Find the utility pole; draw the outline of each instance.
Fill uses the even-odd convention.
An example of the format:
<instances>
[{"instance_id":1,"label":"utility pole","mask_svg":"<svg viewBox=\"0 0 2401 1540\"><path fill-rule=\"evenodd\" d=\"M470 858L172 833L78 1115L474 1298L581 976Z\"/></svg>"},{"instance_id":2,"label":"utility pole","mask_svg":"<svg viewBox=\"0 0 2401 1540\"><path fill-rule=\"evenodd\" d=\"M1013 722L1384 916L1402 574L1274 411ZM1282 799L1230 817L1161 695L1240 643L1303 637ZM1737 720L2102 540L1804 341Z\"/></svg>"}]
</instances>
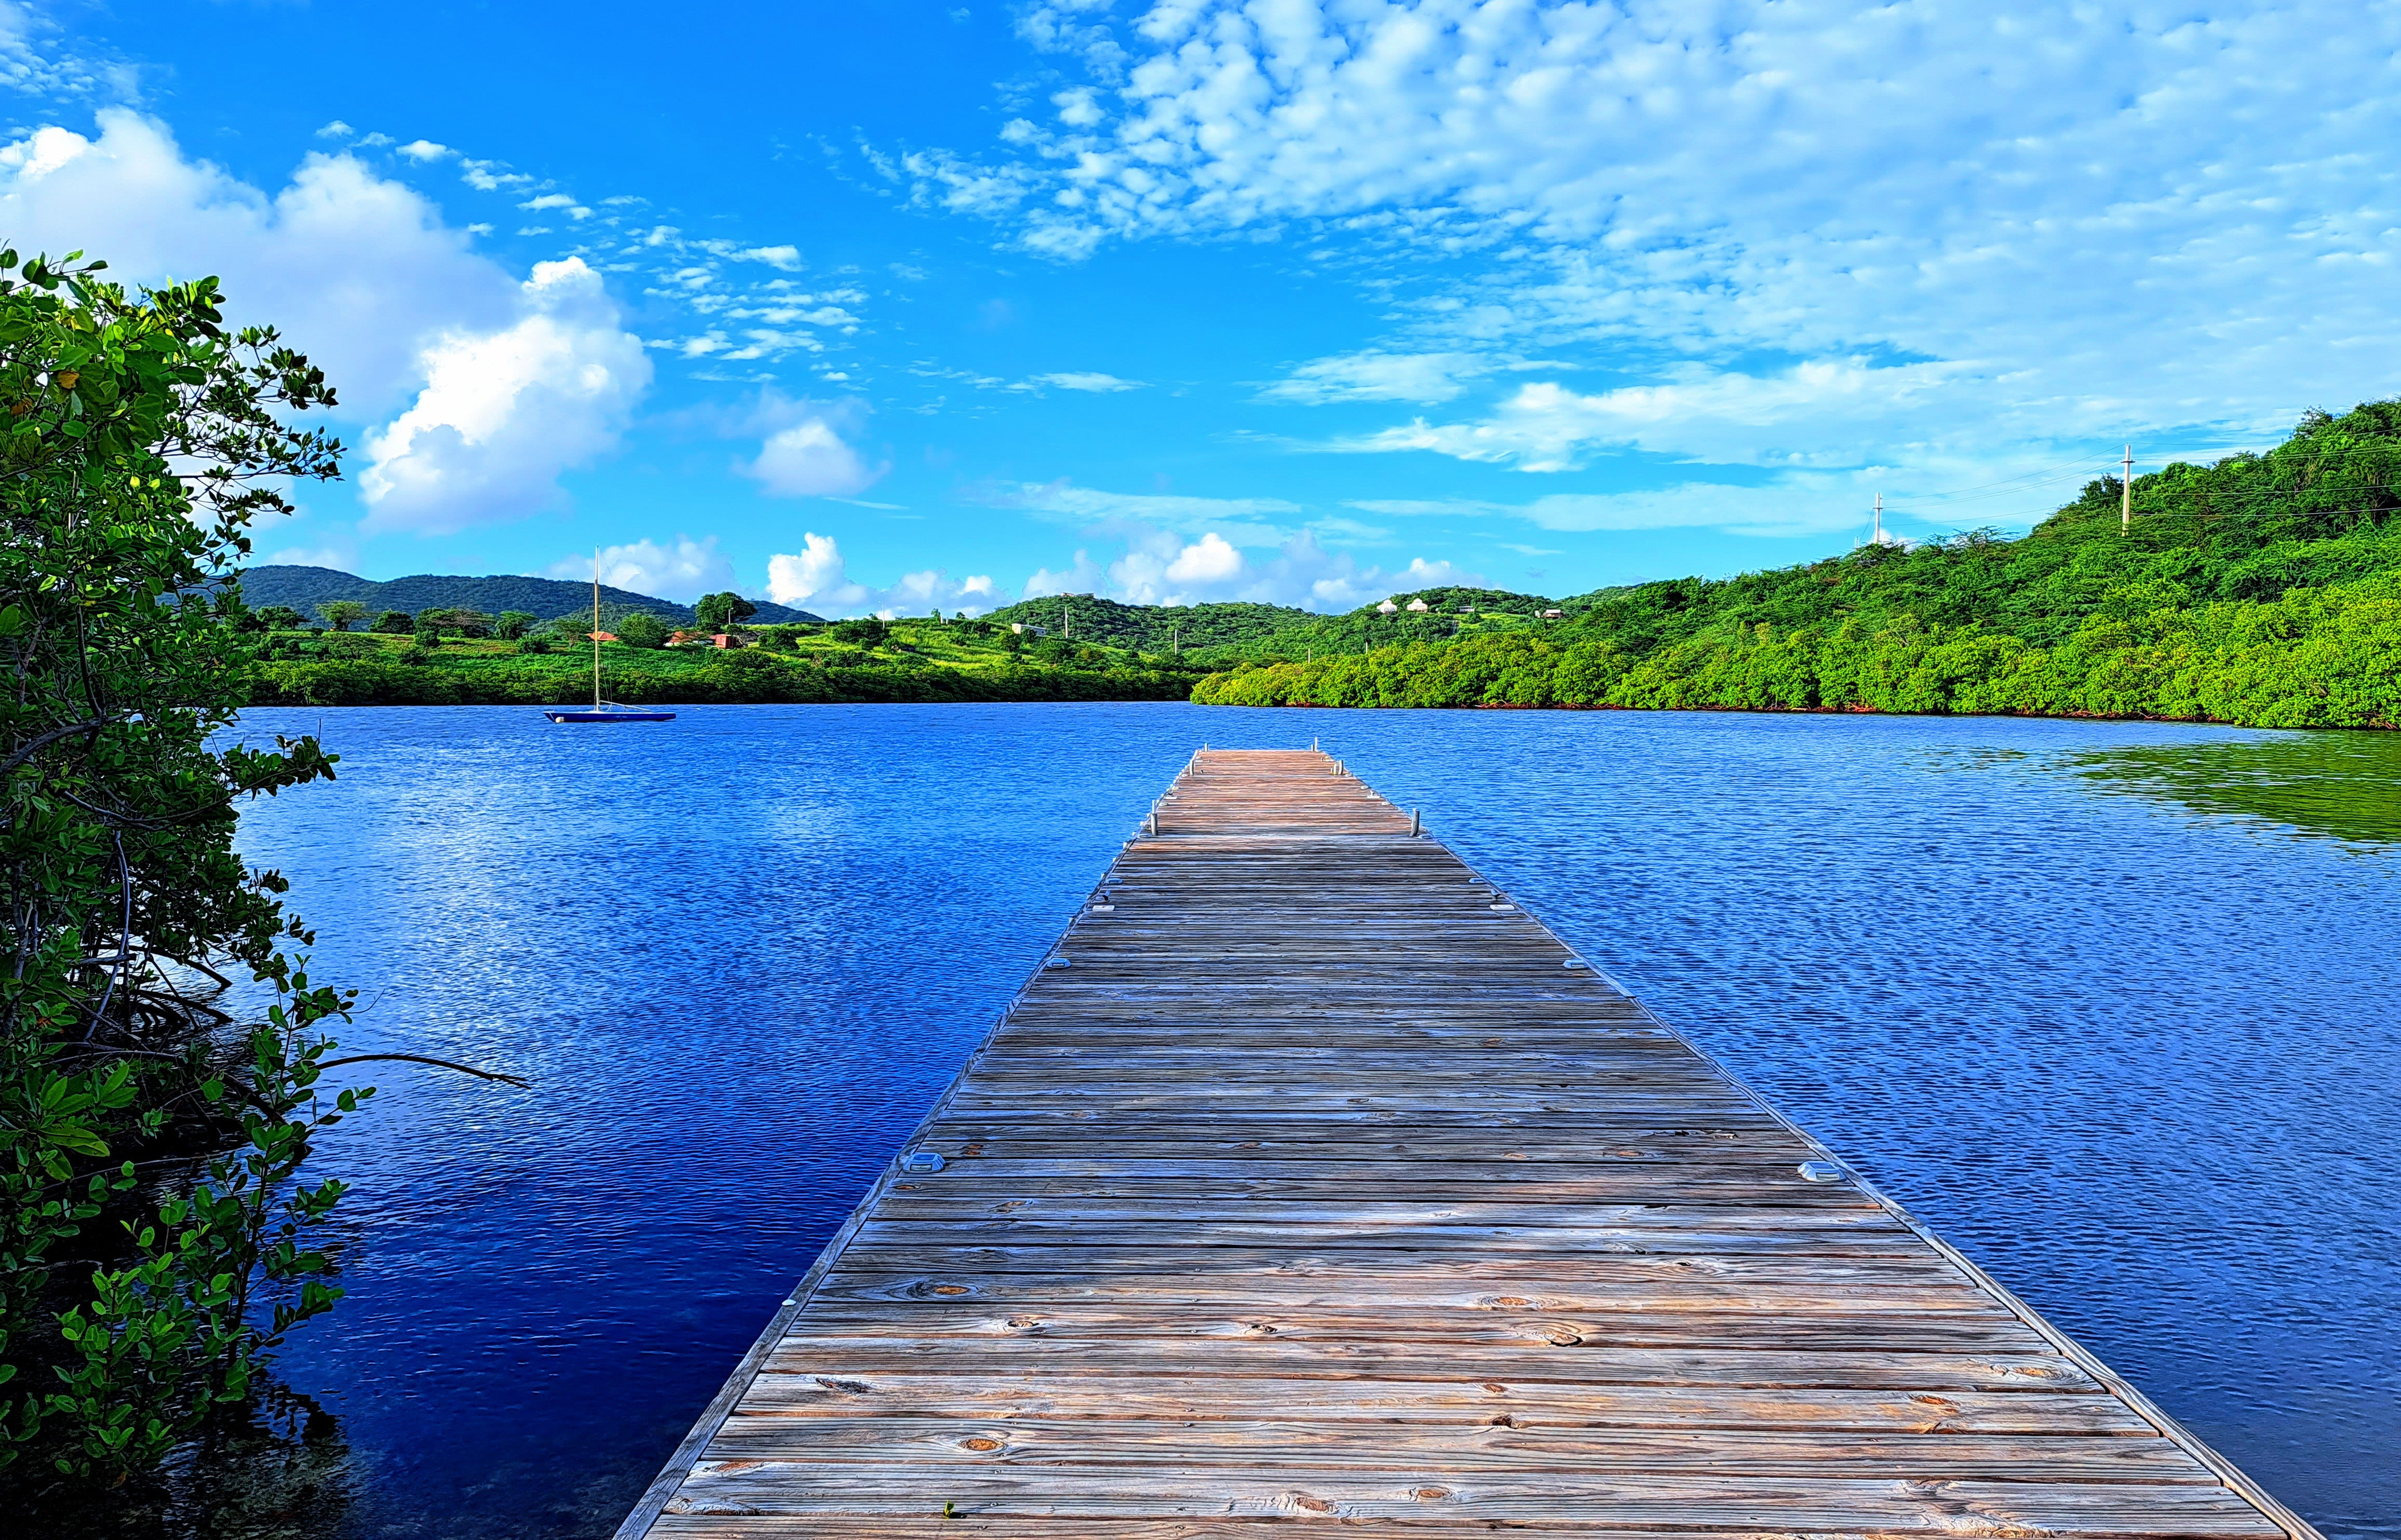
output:
<instances>
[{"instance_id":1,"label":"utility pole","mask_svg":"<svg viewBox=\"0 0 2401 1540\"><path fill-rule=\"evenodd\" d=\"M2129 533L2131 525L2131 471L2132 463L2130 441L2125 447L2122 464L2121 488L2121 535Z\"/></svg>"},{"instance_id":2,"label":"utility pole","mask_svg":"<svg viewBox=\"0 0 2401 1540\"><path fill-rule=\"evenodd\" d=\"M1873 544L1882 545L1881 515L1881 496L1880 492L1875 495L1874 506Z\"/></svg>"},{"instance_id":3,"label":"utility pole","mask_svg":"<svg viewBox=\"0 0 2401 1540\"><path fill-rule=\"evenodd\" d=\"M1071 638L1070 613L1068 600L1063 596L1062 640Z\"/></svg>"}]
</instances>

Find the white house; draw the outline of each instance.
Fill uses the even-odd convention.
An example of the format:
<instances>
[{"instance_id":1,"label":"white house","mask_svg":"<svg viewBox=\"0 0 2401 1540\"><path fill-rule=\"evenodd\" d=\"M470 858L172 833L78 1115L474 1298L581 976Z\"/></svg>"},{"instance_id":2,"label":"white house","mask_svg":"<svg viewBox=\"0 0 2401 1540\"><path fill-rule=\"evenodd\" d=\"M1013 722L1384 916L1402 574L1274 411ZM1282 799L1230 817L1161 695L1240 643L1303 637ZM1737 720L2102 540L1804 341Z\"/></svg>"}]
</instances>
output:
<instances>
[{"instance_id":1,"label":"white house","mask_svg":"<svg viewBox=\"0 0 2401 1540\"><path fill-rule=\"evenodd\" d=\"M1415 613L1422 613L1429 612L1431 607L1422 598L1413 598L1406 607L1409 612Z\"/></svg>"},{"instance_id":2,"label":"white house","mask_svg":"<svg viewBox=\"0 0 2401 1540\"><path fill-rule=\"evenodd\" d=\"M1390 615L1398 612L1399 606L1390 598L1376 606L1378 613Z\"/></svg>"}]
</instances>

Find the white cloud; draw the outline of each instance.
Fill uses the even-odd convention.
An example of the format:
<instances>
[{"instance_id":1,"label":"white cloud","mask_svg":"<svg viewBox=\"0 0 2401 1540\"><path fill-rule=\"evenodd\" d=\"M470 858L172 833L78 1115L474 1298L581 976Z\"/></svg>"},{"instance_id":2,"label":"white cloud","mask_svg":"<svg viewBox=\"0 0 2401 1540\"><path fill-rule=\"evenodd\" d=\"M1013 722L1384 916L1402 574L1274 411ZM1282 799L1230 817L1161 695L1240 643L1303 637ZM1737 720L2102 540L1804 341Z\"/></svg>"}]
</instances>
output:
<instances>
[{"instance_id":1,"label":"white cloud","mask_svg":"<svg viewBox=\"0 0 2401 1540\"><path fill-rule=\"evenodd\" d=\"M788 244L740 249L734 254L738 259L761 263L785 271L799 271L803 265L797 247Z\"/></svg>"},{"instance_id":2,"label":"white cloud","mask_svg":"<svg viewBox=\"0 0 2401 1540\"><path fill-rule=\"evenodd\" d=\"M1078 549L1070 565L1063 571L1054 571L1047 567L1038 568L1022 587L1022 598L1030 598L1067 594L1098 592L1104 580L1104 570L1092 561L1086 551Z\"/></svg>"},{"instance_id":3,"label":"white cloud","mask_svg":"<svg viewBox=\"0 0 2401 1540\"><path fill-rule=\"evenodd\" d=\"M804 531L803 550L797 554L780 554L770 557L768 596L773 601L819 613L872 612L885 615L925 613L939 608L978 612L990 607L995 590L989 575L976 575L954 582L940 569L908 573L888 588L873 589L850 580L835 537Z\"/></svg>"},{"instance_id":4,"label":"white cloud","mask_svg":"<svg viewBox=\"0 0 2401 1540\"><path fill-rule=\"evenodd\" d=\"M665 546L650 540L604 547L599 554L599 580L606 584L685 604L706 593L734 588L732 563L719 551L715 536L695 541L680 534ZM562 557L547 571L552 577L588 581L594 571L591 557L578 555Z\"/></svg>"},{"instance_id":5,"label":"white cloud","mask_svg":"<svg viewBox=\"0 0 2401 1540\"><path fill-rule=\"evenodd\" d=\"M330 544L317 547L282 547L258 555L251 564L256 566L280 565L322 567L344 571L352 571L358 563L358 549L353 544Z\"/></svg>"},{"instance_id":6,"label":"white cloud","mask_svg":"<svg viewBox=\"0 0 2401 1540\"><path fill-rule=\"evenodd\" d=\"M520 189L533 186L533 177L508 172L503 162L465 158L461 164L461 180L477 190L487 192Z\"/></svg>"},{"instance_id":7,"label":"white cloud","mask_svg":"<svg viewBox=\"0 0 2401 1540\"><path fill-rule=\"evenodd\" d=\"M339 119L333 119L316 131L317 137L330 139L343 139L352 137L356 131L350 125Z\"/></svg>"},{"instance_id":8,"label":"white cloud","mask_svg":"<svg viewBox=\"0 0 2401 1540\"><path fill-rule=\"evenodd\" d=\"M1077 486L1063 480L1045 484L1022 483L984 488L979 497L990 505L1021 510L1057 522L1096 526L1129 521L1200 533L1210 529L1236 540L1237 543L1273 544L1289 532L1265 520L1303 512L1298 504L1274 498L1214 498L1173 494L1129 494Z\"/></svg>"},{"instance_id":9,"label":"white cloud","mask_svg":"<svg viewBox=\"0 0 2401 1540\"><path fill-rule=\"evenodd\" d=\"M790 402L771 394L762 400L757 415L767 432L759 454L736 466L743 474L759 482L769 494L785 498L846 496L864 490L881 477L883 468L871 468L841 432L847 420L857 415L857 408L825 408L807 402Z\"/></svg>"},{"instance_id":10,"label":"white cloud","mask_svg":"<svg viewBox=\"0 0 2401 1540\"><path fill-rule=\"evenodd\" d=\"M1535 473L1578 469L1596 449L1634 449L1720 464L1787 465L1854 462L1861 441L1891 442L1936 397L1967 371L1941 364L1874 367L1861 359L1808 363L1775 376L1710 373L1697 368L1682 369L1674 382L1582 394L1554 382L1528 383L1479 422L1434 425L1421 420L1331 446L1353 451L1429 450L1470 461L1504 461Z\"/></svg>"},{"instance_id":11,"label":"white cloud","mask_svg":"<svg viewBox=\"0 0 2401 1540\"><path fill-rule=\"evenodd\" d=\"M1685 370L1773 378L1783 361L1955 368L1952 385L1857 439L1797 415L1777 419L1810 459L1873 454L1903 433L1934 445L2007 446L2206 423L2280 429L2308 402L2345 402L2401 388L2389 341L2390 294L2401 262L2401 183L2387 150L2401 135L2401 93L2391 89L2401 8L2340 0L2248 0L2196 11L2112 0L1986 7L1858 0L1634 0L1613 7L1521 0L1163 0L1121 16L1078 0L1036 0L1020 31L1066 66L1047 125L1023 117L989 164L927 150L895 165L920 202L1006 221L1026 249L1071 260L1115 238L1316 235L1349 252L1407 244L1458 258L1432 292L1399 300L1393 345L1303 368L1270 392L1280 399L1444 399L1468 370L1412 371L1378 359L1584 350L1632 385L1682 386ZM1703 392L1695 405L1743 427L1739 401Z\"/></svg>"},{"instance_id":12,"label":"white cloud","mask_svg":"<svg viewBox=\"0 0 2401 1540\"><path fill-rule=\"evenodd\" d=\"M1178 606L1224 601L1270 603L1323 611L1347 610L1389 591L1482 581L1443 563L1416 558L1398 573L1362 564L1347 553L1327 553L1309 529L1287 537L1261 560L1213 531L1191 540L1164 529L1126 527L1123 553L1104 566L1080 549L1067 571L1037 570L1023 589L1027 598L1067 593L1101 593L1128 603Z\"/></svg>"},{"instance_id":13,"label":"white cloud","mask_svg":"<svg viewBox=\"0 0 2401 1540\"><path fill-rule=\"evenodd\" d=\"M395 150L396 154L420 163L430 163L448 157L452 152L447 146L420 138L415 141L398 145Z\"/></svg>"},{"instance_id":14,"label":"white cloud","mask_svg":"<svg viewBox=\"0 0 2401 1540\"><path fill-rule=\"evenodd\" d=\"M1489 373L1495 365L1477 354L1457 351L1398 353L1373 350L1321 359L1297 366L1287 378L1269 385L1261 392L1266 398L1315 405L1337 402L1401 401L1433 404L1453 399L1463 392L1464 382Z\"/></svg>"},{"instance_id":15,"label":"white cloud","mask_svg":"<svg viewBox=\"0 0 2401 1540\"><path fill-rule=\"evenodd\" d=\"M445 329L503 325L516 308L516 283L500 265L473 252L467 234L446 227L437 209L410 187L381 177L349 155L309 155L285 188L270 196L207 162L186 159L161 123L113 107L99 112L96 140L53 125L0 148L0 223L22 251L60 254L77 247L110 262L112 274L133 282L221 275L234 318L275 323L287 341L324 367L352 418L370 420L392 407L421 381L420 350Z\"/></svg>"},{"instance_id":16,"label":"white cloud","mask_svg":"<svg viewBox=\"0 0 2401 1540\"><path fill-rule=\"evenodd\" d=\"M1133 391L1145 388L1143 382L1124 379L1108 374L1096 372L1063 372L1032 376L1031 382L1049 385L1059 389L1095 393L1109 393Z\"/></svg>"},{"instance_id":17,"label":"white cloud","mask_svg":"<svg viewBox=\"0 0 2401 1540\"><path fill-rule=\"evenodd\" d=\"M369 511L363 529L446 532L524 516L558 502L557 476L612 449L652 373L639 339L625 331L598 275L578 258L538 264L520 290L519 318L499 330L450 332L424 350L422 364L427 383L410 409L366 439L368 463L358 478Z\"/></svg>"},{"instance_id":18,"label":"white cloud","mask_svg":"<svg viewBox=\"0 0 2401 1540\"><path fill-rule=\"evenodd\" d=\"M1612 493L1556 493L1516 503L1463 499L1357 501L1349 506L1386 517L1508 518L1563 534L1708 528L1740 535L1791 537L1866 530L1874 499L1886 483L1886 472L1864 473L1796 473L1749 485L1692 481L1661 488ZM1903 502L1886 494L1886 519L1941 531L1988 523L1972 494L1965 501L1931 490ZM2105 468L2096 463L2076 465L2039 481L2029 477L2018 497L2055 504ZM1553 555L1554 551L1509 544L1527 555Z\"/></svg>"}]
</instances>

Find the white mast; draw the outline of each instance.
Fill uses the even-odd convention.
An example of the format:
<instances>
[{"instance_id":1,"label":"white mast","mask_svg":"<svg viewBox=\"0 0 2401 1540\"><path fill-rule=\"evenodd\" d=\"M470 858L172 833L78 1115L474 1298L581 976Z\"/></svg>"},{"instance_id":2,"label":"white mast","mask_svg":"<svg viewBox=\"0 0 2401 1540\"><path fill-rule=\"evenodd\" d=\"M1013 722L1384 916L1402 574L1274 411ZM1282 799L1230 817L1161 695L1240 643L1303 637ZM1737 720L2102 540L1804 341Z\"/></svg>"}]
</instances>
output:
<instances>
[{"instance_id":1,"label":"white mast","mask_svg":"<svg viewBox=\"0 0 2401 1540\"><path fill-rule=\"evenodd\" d=\"M592 639L595 665L594 708L597 713L601 708L600 613L600 551L596 547L595 559L593 633Z\"/></svg>"}]
</instances>

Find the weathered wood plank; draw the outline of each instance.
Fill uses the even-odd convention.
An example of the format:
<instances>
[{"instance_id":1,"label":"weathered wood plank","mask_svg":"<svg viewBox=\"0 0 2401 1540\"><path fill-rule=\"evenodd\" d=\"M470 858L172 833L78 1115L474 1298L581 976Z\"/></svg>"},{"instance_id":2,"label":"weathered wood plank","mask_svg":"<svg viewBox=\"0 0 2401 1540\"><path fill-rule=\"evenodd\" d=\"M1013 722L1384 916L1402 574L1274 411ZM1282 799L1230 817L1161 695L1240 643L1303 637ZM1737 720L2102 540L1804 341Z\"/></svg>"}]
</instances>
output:
<instances>
[{"instance_id":1,"label":"weathered wood plank","mask_svg":"<svg viewBox=\"0 0 2401 1540\"><path fill-rule=\"evenodd\" d=\"M1562 945L1537 920L1322 754L1202 753L1159 804L1159 832L1131 841L1031 982L912 1140L946 1168L884 1177L670 1477L620 1533L698 1540L913 1540L963 1535L1257 1540L1261 1525L1321 1522L1415 1540L1467 1540L1498 1528L1651 1540L1703 1535L2037 1534L2135 1540L2313 1533L1898 1209L1854 1180L1811 1181L1797 1168L1828 1155Z\"/></svg>"}]
</instances>

